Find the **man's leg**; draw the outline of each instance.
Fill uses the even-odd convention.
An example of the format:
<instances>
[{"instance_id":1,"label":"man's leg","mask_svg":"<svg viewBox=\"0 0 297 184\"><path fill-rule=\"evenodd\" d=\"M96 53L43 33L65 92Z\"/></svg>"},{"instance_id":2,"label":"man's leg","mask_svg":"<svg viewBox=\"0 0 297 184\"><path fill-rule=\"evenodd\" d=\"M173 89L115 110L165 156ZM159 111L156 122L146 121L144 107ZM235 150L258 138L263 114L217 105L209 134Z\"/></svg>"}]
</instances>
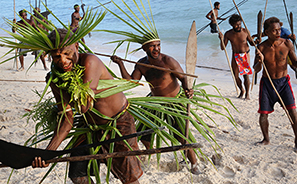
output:
<instances>
[{"instance_id":1,"label":"man's leg","mask_svg":"<svg viewBox=\"0 0 297 184\"><path fill-rule=\"evenodd\" d=\"M43 53L40 57L41 60L43 64L44 68L44 70L48 70L48 68L46 66L44 55Z\"/></svg>"},{"instance_id":2,"label":"man's leg","mask_svg":"<svg viewBox=\"0 0 297 184\"><path fill-rule=\"evenodd\" d=\"M20 71L24 70L24 56L22 55L20 55L19 58L21 66L19 69Z\"/></svg>"},{"instance_id":3,"label":"man's leg","mask_svg":"<svg viewBox=\"0 0 297 184\"><path fill-rule=\"evenodd\" d=\"M250 82L249 75L245 75L243 76L244 78L244 84L246 92L245 97L245 99L249 100L250 99L249 94Z\"/></svg>"},{"instance_id":4,"label":"man's leg","mask_svg":"<svg viewBox=\"0 0 297 184\"><path fill-rule=\"evenodd\" d=\"M244 92L245 92L243 88L241 79L239 77L239 70L236 62L234 58L234 55L232 58L232 65L231 65L233 72L236 82L237 85L240 90L240 94L239 94L238 98L241 98L243 96Z\"/></svg>"},{"instance_id":5,"label":"man's leg","mask_svg":"<svg viewBox=\"0 0 297 184\"><path fill-rule=\"evenodd\" d=\"M291 118L292 119L294 124L292 124L293 131L295 136L295 149L297 149L297 114L296 109L292 109L288 110L289 112L289 114Z\"/></svg>"},{"instance_id":6,"label":"man's leg","mask_svg":"<svg viewBox=\"0 0 297 184\"><path fill-rule=\"evenodd\" d=\"M88 177L89 176L83 176L85 177L81 177L71 178L71 179L74 184L89 184ZM91 184L94 184L93 180L91 178Z\"/></svg>"},{"instance_id":7,"label":"man's leg","mask_svg":"<svg viewBox=\"0 0 297 184\"><path fill-rule=\"evenodd\" d=\"M261 142L257 142L260 144L267 145L270 143L268 130L269 126L268 119L268 114L260 114L260 116L259 121L262 133L264 138L263 139Z\"/></svg>"}]
</instances>

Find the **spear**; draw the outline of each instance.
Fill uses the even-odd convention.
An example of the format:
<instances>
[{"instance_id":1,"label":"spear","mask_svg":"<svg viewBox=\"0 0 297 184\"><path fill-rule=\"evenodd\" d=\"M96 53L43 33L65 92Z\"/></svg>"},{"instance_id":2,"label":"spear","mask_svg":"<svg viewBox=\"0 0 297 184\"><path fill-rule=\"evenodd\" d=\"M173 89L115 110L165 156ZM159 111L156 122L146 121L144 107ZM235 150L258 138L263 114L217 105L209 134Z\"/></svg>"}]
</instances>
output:
<instances>
[{"instance_id":1,"label":"spear","mask_svg":"<svg viewBox=\"0 0 297 184\"><path fill-rule=\"evenodd\" d=\"M281 103L284 108L283 108L285 111L288 117L288 118L292 125L294 124L294 123L289 114L288 110L287 110L285 105L281 97L275 87L272 81L265 64L264 62L265 61L261 62L265 71L270 82L273 88L277 95L280 100ZM246 29L248 33L248 35L251 39L253 43L253 45L258 52L260 52L260 51L257 47L252 38L243 18L237 6L236 5L235 0L232 0L235 5L238 12Z\"/></svg>"},{"instance_id":2,"label":"spear","mask_svg":"<svg viewBox=\"0 0 297 184\"><path fill-rule=\"evenodd\" d=\"M236 82L233 70L232 69L229 57L224 43L223 38L220 38L222 43L227 60L229 67L229 68L231 72L231 73L234 83L237 93L238 95L239 93ZM214 16L215 20L219 33L221 32L217 21L216 16ZM213 13L213 15L215 15L214 8L213 8L211 0L209 0L210 5Z\"/></svg>"},{"instance_id":3,"label":"spear","mask_svg":"<svg viewBox=\"0 0 297 184\"><path fill-rule=\"evenodd\" d=\"M168 69L160 67L153 65L142 63L137 62L125 59L120 59L123 61L124 61L135 64L143 66L150 68L154 68L160 70L173 73L178 74L184 75L196 78L198 78L198 76L196 75L186 73L175 71ZM98 55L106 57L112 57L112 55L103 54L94 52L95 55Z\"/></svg>"}]
</instances>

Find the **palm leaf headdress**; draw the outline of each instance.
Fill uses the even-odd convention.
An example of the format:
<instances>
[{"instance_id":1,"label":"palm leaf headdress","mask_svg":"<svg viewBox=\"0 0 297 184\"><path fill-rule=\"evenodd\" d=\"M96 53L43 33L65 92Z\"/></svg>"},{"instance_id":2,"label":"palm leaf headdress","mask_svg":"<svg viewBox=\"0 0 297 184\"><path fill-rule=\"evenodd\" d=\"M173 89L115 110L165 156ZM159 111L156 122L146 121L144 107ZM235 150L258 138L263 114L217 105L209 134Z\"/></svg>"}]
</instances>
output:
<instances>
[{"instance_id":1,"label":"palm leaf headdress","mask_svg":"<svg viewBox=\"0 0 297 184\"><path fill-rule=\"evenodd\" d=\"M120 20L132 28L136 33L132 33L127 31L102 30L98 30L98 31L102 31L120 35L127 37L125 38L120 40L116 40L108 43L118 43L118 44L115 50L119 47L125 42L128 42L127 51L128 51L130 42L131 43L138 43L142 45L144 45L153 41L160 41L159 35L158 35L157 31L153 17L149 0L148 0L149 12L146 9L142 0L139 0L141 6L135 1L137 0L133 0L134 6L134 7L129 6L124 0L122 0L122 1L127 10L126 11L113 1L111 1L116 7L123 15L121 16L117 14L113 11L109 9L101 3L99 2L104 8ZM139 12L141 16L137 16L137 12L132 10L136 8ZM134 50L131 52L135 52L141 49L142 48L139 48Z\"/></svg>"},{"instance_id":2,"label":"palm leaf headdress","mask_svg":"<svg viewBox=\"0 0 297 184\"><path fill-rule=\"evenodd\" d=\"M45 5L45 7L53 16L64 28L68 30L68 32L64 39L60 39L59 34L56 34L56 40L54 44L48 37L49 33L38 27L34 27L27 22L21 17L20 18L25 22L26 26L21 25L10 20L5 18L5 20L8 25L16 30L16 33L0 28L12 37L0 37L0 42L5 43L1 46L7 47L12 49L5 54L6 55L18 48L27 49L29 50L25 52L29 52L37 50L42 50L48 53L49 51L54 50L61 48L66 47L80 41L80 40L96 27L103 19L107 12L107 11L102 12L98 13L98 11L94 12L87 10L84 19L80 22L80 26L78 30L73 35L70 27L63 24ZM51 32L54 31L57 33L57 27L49 21L45 22L37 18L32 14L30 15L36 18L34 19L41 24L47 29ZM1 62L3 63L14 58L13 57ZM43 14L38 13L45 21L46 19L41 15ZM15 39L21 42L15 42L14 38Z\"/></svg>"}]
</instances>

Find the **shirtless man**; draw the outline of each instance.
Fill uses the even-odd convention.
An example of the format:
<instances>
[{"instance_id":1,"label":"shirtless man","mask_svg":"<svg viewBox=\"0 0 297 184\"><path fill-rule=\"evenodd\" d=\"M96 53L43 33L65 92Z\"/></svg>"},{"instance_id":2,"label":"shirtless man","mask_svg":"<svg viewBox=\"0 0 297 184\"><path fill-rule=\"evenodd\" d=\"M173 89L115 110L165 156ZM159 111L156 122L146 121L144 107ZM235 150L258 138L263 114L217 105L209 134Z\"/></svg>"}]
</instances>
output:
<instances>
[{"instance_id":1,"label":"shirtless man","mask_svg":"<svg viewBox=\"0 0 297 184\"><path fill-rule=\"evenodd\" d=\"M247 30L241 27L242 21L240 16L236 14L233 14L229 20L229 24L234 28L227 31L224 36L221 32L219 33L220 43L221 49L224 50L224 48L223 44L227 46L229 40L231 42L232 50L232 60L231 64L233 72L235 77L236 83L240 90L240 94L239 94L238 98L241 98L245 91L245 99L250 99L249 94L249 89L250 85L249 74L252 74L252 71L249 65L250 63L250 58L249 51L250 51L248 43L248 41L250 45L253 45L252 41L248 35L248 34ZM244 76L244 82L245 90L243 88L241 79L239 78L239 74ZM223 38L224 42L220 41L223 40L220 38Z\"/></svg>"},{"instance_id":2,"label":"shirtless man","mask_svg":"<svg viewBox=\"0 0 297 184\"><path fill-rule=\"evenodd\" d=\"M180 85L177 79L181 81L183 88L188 98L193 96L193 90L188 88L187 77L184 75L170 73L158 70L159 69L148 68L140 65L136 65L134 70L131 75L127 71L121 59L121 58L114 56L110 57L114 62L118 64L123 78L128 79L140 80L143 75L147 82L151 83L150 88L152 96L176 97L180 90ZM179 63L173 58L160 52L161 47L160 45L160 41L152 41L147 43L142 46L142 49L146 52L147 56L140 59L138 62L153 65L160 67L169 69L180 72L184 72L183 71ZM198 167L196 165L197 162L194 150L189 150L187 155L192 165L191 172L195 174L199 173ZM150 141L151 135L143 136L141 140L147 149L150 149ZM185 140L178 138L181 143ZM178 129L178 125L174 128Z\"/></svg>"},{"instance_id":3,"label":"shirtless man","mask_svg":"<svg viewBox=\"0 0 297 184\"><path fill-rule=\"evenodd\" d=\"M90 82L89 86L96 94L100 92L96 90L99 80L109 80L113 78L99 58L92 54L78 54L78 42L69 46L59 49L50 51L54 63L57 69L64 72L71 71L75 63L85 67L84 74L82 78L84 83ZM128 103L124 94L122 93L117 93L117 94L104 98L94 100L94 105L93 107L101 113L109 117L114 117L122 112L124 113L117 118L117 127L123 136L136 132L135 128L134 119L127 111L123 112L127 107ZM62 91L63 95L63 101L61 98L60 90L55 83L51 83L50 86L58 105L59 111L64 111L61 102L63 102L66 107L66 113L60 125L56 130L49 144L46 149L51 150L56 150L71 130L73 123L73 117L72 106L69 104L70 96L66 91ZM130 157L114 158L112 161L112 165L111 169L114 175L124 183L128 183L135 184L139 183L138 179L143 173L138 159L135 157ZM70 162L69 176L74 183L79 184L88 184L88 178L87 173L88 161L84 161L82 162ZM87 106L81 106L81 110L86 115L88 123L102 125L106 124L110 121L100 118L89 110L91 101L88 100ZM122 151L130 151L130 150L123 141L115 142L115 152ZM32 167L46 167L48 166L40 157L36 157L32 163ZM126 140L134 150L138 150L137 140L135 138ZM58 29L61 41L63 40L67 33L67 30L63 29ZM55 44L56 34L53 30L48 36L52 43ZM104 132L98 131L93 132L99 140ZM109 145L107 145L102 147L104 153L109 152ZM88 155L90 154L88 150L84 152L71 155ZM81 145L86 143L83 142Z\"/></svg>"},{"instance_id":4,"label":"shirtless man","mask_svg":"<svg viewBox=\"0 0 297 184\"><path fill-rule=\"evenodd\" d=\"M210 10L210 11L206 16L207 19L211 20L211 23L209 24L211 29L211 33L218 33L216 22L216 20L217 19L218 20L226 20L226 18L222 18L218 17L218 11L220 8L220 4L219 2L215 2L214 5L214 10L215 16L214 18L214 15L212 10ZM217 18L215 19L215 17Z\"/></svg>"},{"instance_id":5,"label":"shirtless man","mask_svg":"<svg viewBox=\"0 0 297 184\"><path fill-rule=\"evenodd\" d=\"M79 21L80 21L84 18L85 14L85 12L84 8L85 4L82 4L81 9L82 7L83 15L81 18L79 11L80 11L80 6L77 4L74 5L74 10L76 10L72 13L71 18L71 23L70 27L74 34L76 32L79 27ZM83 39L82 37L82 42L85 43L84 37Z\"/></svg>"},{"instance_id":6,"label":"shirtless man","mask_svg":"<svg viewBox=\"0 0 297 184\"><path fill-rule=\"evenodd\" d=\"M19 15L28 23L35 28L36 28L36 26L33 21L32 21L29 19L27 19L27 13L25 9L20 11L19 10ZM25 70L24 69L24 56L27 56L27 53L23 53L23 54L19 56L19 58L21 66L19 69L19 71ZM45 60L43 55L41 55L40 58L43 64L45 70L49 70L48 69L46 66ZM19 25L23 27L27 27L26 23L22 20L20 20L16 23ZM19 53L27 51L27 49L19 49L18 51ZM13 34L14 33L16 32L16 28L14 26L12 29ZM15 18L13 21L16 22Z\"/></svg>"},{"instance_id":7,"label":"shirtless man","mask_svg":"<svg viewBox=\"0 0 297 184\"><path fill-rule=\"evenodd\" d=\"M269 81L268 76L270 76L288 111L293 122L292 126L295 136L295 151L297 147L297 113L296 111L294 95L291 87L289 74L288 76L287 71L287 55L291 60L293 65L297 67L297 59L292 42L287 39L280 38L281 28L279 19L275 17L272 17L267 19L264 23L264 32L269 38L258 46L260 52L257 52L255 57L254 70L255 72L259 72L262 67L261 63L263 62L268 70L269 75L263 70L262 74L262 78L260 83L259 100L259 108L258 113L260 113L259 123L264 137L260 144L266 145L270 143L268 131L269 124L268 121L268 114L274 111L273 107L276 102L280 102Z\"/></svg>"}]
</instances>

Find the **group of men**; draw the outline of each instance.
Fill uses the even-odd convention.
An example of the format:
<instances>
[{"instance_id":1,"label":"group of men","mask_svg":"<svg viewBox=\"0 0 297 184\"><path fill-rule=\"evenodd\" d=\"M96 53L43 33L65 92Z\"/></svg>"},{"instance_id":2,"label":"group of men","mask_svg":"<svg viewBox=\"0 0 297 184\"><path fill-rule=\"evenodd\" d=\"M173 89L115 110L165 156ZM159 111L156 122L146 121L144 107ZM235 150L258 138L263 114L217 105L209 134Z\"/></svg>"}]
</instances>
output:
<instances>
[{"instance_id":1,"label":"group of men","mask_svg":"<svg viewBox=\"0 0 297 184\"><path fill-rule=\"evenodd\" d=\"M48 32L47 28L42 25L37 19L39 19L45 23L47 24L47 18L48 12L43 12L43 15L41 12L40 8L36 7L33 10L33 15L35 16L31 16L29 20L27 17L27 11L24 9L19 11L19 15L22 19L16 22L16 19L12 20L15 22L19 25L26 27L27 25L28 24L32 26L37 29L38 28L44 30ZM76 32L79 26L79 22L83 19L85 13L84 8L84 3L81 7L83 11L83 16L81 17L79 12L80 8L79 4L75 4L74 7L74 11L71 16L71 23L70 27L74 34ZM19 58L21 66L18 70L19 71L25 70L24 69L24 56L27 56L27 53L28 49L17 49L20 54ZM45 60L45 55L41 53L40 58L41 61L45 70L48 70ZM14 26L11 30L15 33L16 32L16 28ZM32 53L35 55L35 59L39 52L38 52L34 52ZM84 38L82 38L83 43L85 43Z\"/></svg>"},{"instance_id":2,"label":"group of men","mask_svg":"<svg viewBox=\"0 0 297 184\"><path fill-rule=\"evenodd\" d=\"M263 69L263 72L260 84L259 99L259 108L258 113L260 113L259 122L264 139L257 143L266 145L270 143L268 129L269 125L268 120L268 115L274 111L274 106L276 102L282 103L281 102L268 78L270 76L274 85L283 101L289 113L290 117L293 121L292 126L295 137L295 149L297 149L297 115L296 111L295 100L290 81L290 77L287 73L287 69L288 61L290 61L291 68L296 71L297 64L297 60L292 40L294 43L296 36L292 34L286 29L282 27L283 23L278 18L274 17L268 18L264 23L264 30L261 36L268 36L268 39L261 43L259 43L261 39L252 40L255 35L251 37L247 29L241 27L242 23L241 17L234 13L229 19L229 23L232 27L232 29L228 30L224 35L219 31L220 44L222 51L227 44L229 40L232 47L232 58L231 65L235 77L236 83L240 90L239 99L245 94L245 99L249 99L249 92L250 82L248 74L252 74L250 64L249 45L254 46L255 42L259 44L256 50L256 54L253 67L256 74L261 70L263 63L267 67L268 73ZM216 23L214 16L218 18L218 11L220 7L220 3L217 2L214 4L215 8L215 16L211 11L207 14L207 18L211 19L211 25ZM238 74L243 75L245 90L243 87ZM211 26L211 32L213 33L217 32L216 27L215 28Z\"/></svg>"},{"instance_id":3,"label":"group of men","mask_svg":"<svg viewBox=\"0 0 297 184\"><path fill-rule=\"evenodd\" d=\"M268 122L267 118L269 113L273 112L273 105L280 100L273 91L267 77L269 74L284 101L284 102L294 122L292 125L295 136L295 148L297 148L297 117L294 96L291 89L289 78L287 74L287 55L291 60L293 65L297 66L297 60L292 42L288 40L280 38L281 23L277 18L273 17L266 20L264 24L264 32L269 38L258 46L259 50L256 54L254 66L255 73L261 71L261 63L265 64L268 70L268 75L264 70L260 86L259 106L260 120L260 124L264 139L260 143L265 144L269 144L268 127ZM252 70L243 64L239 68L240 62L249 63L250 58L248 42L253 46L253 42L249 35L248 30L241 27L241 17L237 15L232 15L229 20L230 25L234 28L226 32L225 35L218 33L221 40L221 48L230 41L232 46L232 68L236 78L236 82L241 91L239 97L241 97L245 94L245 99L249 99L249 89L250 83L248 75ZM99 80L109 80L113 78L99 58L92 54L78 52L79 45L76 43L66 47L54 50L50 52L54 65L64 72L71 71L76 64L86 67L82 78L84 83L90 83L90 87L96 95L100 91L96 90ZM176 97L180 90L179 79L187 97L191 98L193 91L187 84L187 77L183 75L170 73L137 65L131 75L128 73L123 63L122 59L116 56L112 56L111 59L118 64L123 78L130 79L140 80L143 75L150 84L152 96ZM123 136L136 132L134 118L125 110L128 105L125 95L121 92L105 98L96 99L93 107L101 113L109 117L117 117L117 127ZM56 150L69 133L73 125L73 114L69 95L66 91L62 91L52 82L50 86L53 94L57 102L59 111L63 111L67 113L57 128L51 140L46 149L51 150ZM152 40L141 46L146 55L137 62L149 64L165 68L179 72L183 71L178 62L173 58L161 52L160 40ZM121 158L113 159L111 172L124 183L139 183L138 179L143 174L139 160L135 157L125 157ZM74 183L88 183L88 176L87 172L88 162L83 160L82 162L70 162L70 167L69 176ZM85 107L83 104L81 107L83 113L90 111L86 115L89 122L100 125L107 124L108 120L97 116L89 110L91 102L90 99ZM194 151L190 150L187 154L192 166L191 172L195 174L199 173L197 166L197 160ZM80 17L76 6L75 11L72 15L72 29L77 28ZM47 167L48 165L40 157L36 157L32 164L33 167ZM129 151L129 149L122 140L121 142L115 142L115 151ZM135 150L139 149L136 138L127 140L131 147ZM66 29L58 29L59 38L62 40L68 35ZM52 31L48 37L54 45L56 42L56 32ZM146 148L150 148L150 140L143 139L142 141ZM244 89L239 78L239 73L244 75ZM20 12L20 14L26 22L26 12ZM84 155L89 154L88 152L76 153L76 155ZM213 16L211 12L208 15L213 22ZM109 146L101 148L108 152ZM219 8L219 3L215 4L217 11ZM102 134L98 133L98 139ZM216 28L212 27L214 33ZM22 21L18 22L25 25ZM82 144L86 144L85 140Z\"/></svg>"}]
</instances>

